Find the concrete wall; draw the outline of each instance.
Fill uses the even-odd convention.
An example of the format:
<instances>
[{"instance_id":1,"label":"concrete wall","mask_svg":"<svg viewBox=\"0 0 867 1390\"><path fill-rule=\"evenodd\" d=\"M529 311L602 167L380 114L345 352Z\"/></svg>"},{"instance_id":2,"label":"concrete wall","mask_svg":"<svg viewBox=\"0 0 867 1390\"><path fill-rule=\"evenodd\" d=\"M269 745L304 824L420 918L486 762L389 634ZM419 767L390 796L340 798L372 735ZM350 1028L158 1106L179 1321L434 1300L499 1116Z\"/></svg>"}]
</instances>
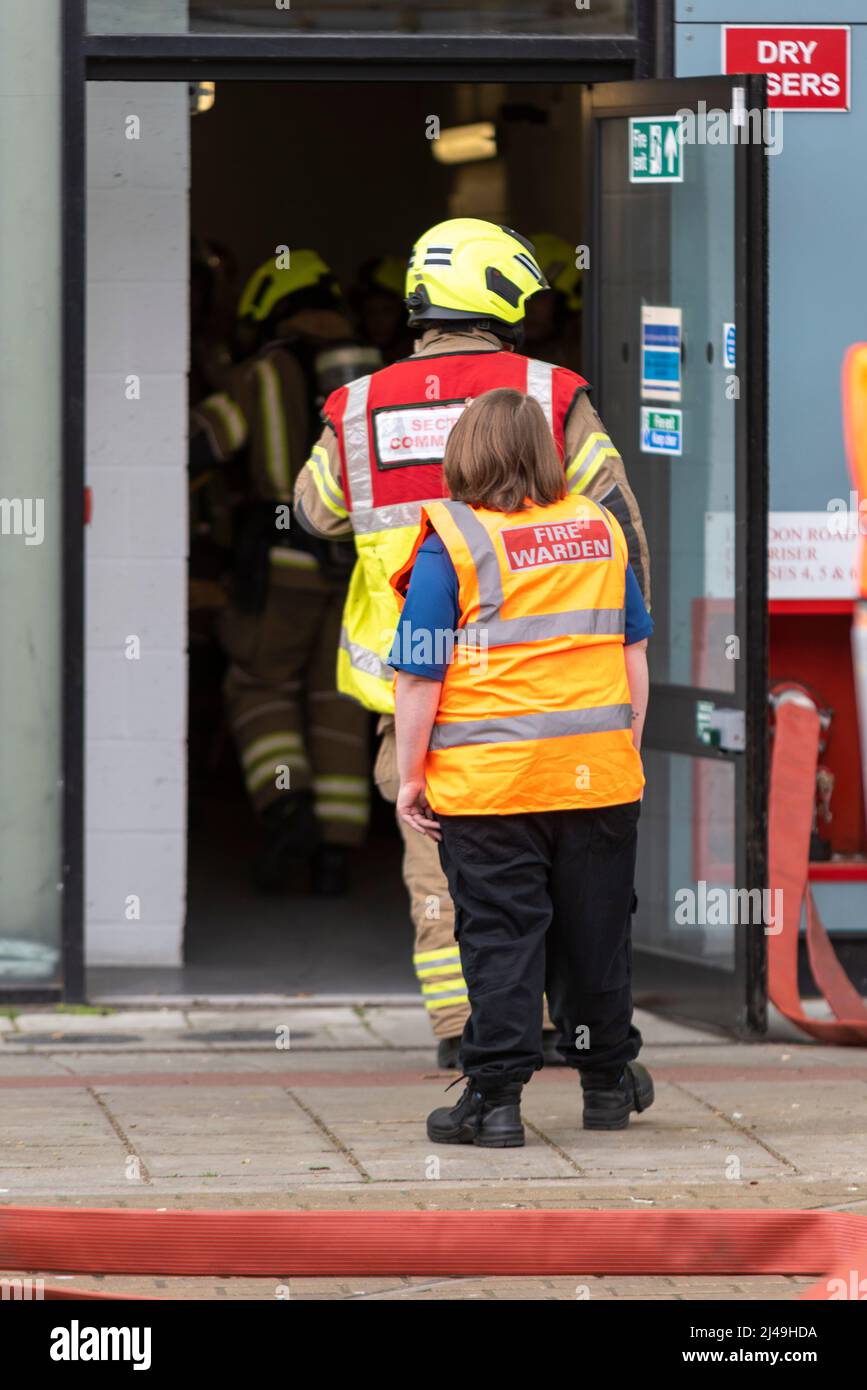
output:
<instances>
[{"instance_id":1,"label":"concrete wall","mask_svg":"<svg viewBox=\"0 0 867 1390\"><path fill-rule=\"evenodd\" d=\"M180 961L185 907L186 768L186 646L188 278L189 114L186 84L90 84L88 95L87 481L93 492L93 520L87 535L86 948L88 963L174 964ZM140 121L139 139L127 139L133 116Z\"/></svg>"}]
</instances>

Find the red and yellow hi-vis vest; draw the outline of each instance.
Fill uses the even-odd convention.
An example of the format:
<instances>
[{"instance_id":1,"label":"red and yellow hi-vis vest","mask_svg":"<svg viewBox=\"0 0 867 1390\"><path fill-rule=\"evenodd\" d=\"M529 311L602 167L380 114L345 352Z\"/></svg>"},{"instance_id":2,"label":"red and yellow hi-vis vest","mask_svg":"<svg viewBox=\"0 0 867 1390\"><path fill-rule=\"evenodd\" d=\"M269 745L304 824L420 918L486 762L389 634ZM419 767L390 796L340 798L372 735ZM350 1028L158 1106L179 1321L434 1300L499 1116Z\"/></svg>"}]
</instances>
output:
<instances>
[{"instance_id":1,"label":"red and yellow hi-vis vest","mask_svg":"<svg viewBox=\"0 0 867 1390\"><path fill-rule=\"evenodd\" d=\"M325 402L323 415L335 432L340 452L343 496L353 526L358 560L347 593L337 660L337 688L374 711L392 713L394 672L387 663L399 611L389 577L408 557L419 525L421 503L445 495L442 466L447 438L468 400L497 387L511 387L534 397L543 409L562 457L568 412L588 383L567 369L507 351L482 350L415 355L338 389ZM574 473L573 487L582 486L592 453Z\"/></svg>"},{"instance_id":2,"label":"red and yellow hi-vis vest","mask_svg":"<svg viewBox=\"0 0 867 1390\"><path fill-rule=\"evenodd\" d=\"M405 595L417 551L430 527L440 536L454 565L459 583L460 622L425 765L428 799L434 810L443 814L507 814L605 806L638 800L644 783L641 760L632 740L632 711L623 650L627 545L618 521L595 501L574 495L552 505L506 514L450 500L427 502L422 509L422 526L411 557L391 581L399 596Z\"/></svg>"}]
</instances>

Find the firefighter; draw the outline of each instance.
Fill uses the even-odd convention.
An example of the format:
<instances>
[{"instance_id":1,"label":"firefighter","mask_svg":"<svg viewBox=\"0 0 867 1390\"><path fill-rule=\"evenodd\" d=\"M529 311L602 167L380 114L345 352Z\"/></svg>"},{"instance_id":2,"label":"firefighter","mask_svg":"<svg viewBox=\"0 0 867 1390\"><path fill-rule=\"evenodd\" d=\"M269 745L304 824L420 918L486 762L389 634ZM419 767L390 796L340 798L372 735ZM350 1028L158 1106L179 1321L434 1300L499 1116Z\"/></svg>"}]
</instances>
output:
<instances>
[{"instance_id":1,"label":"firefighter","mask_svg":"<svg viewBox=\"0 0 867 1390\"><path fill-rule=\"evenodd\" d=\"M585 1129L619 1129L653 1102L653 1082L636 1060L642 1038L632 1023L629 929L643 773L639 750L648 696L647 640L653 628L629 565L625 535L613 514L586 496L570 493L540 404L514 389L497 389L472 402L450 433L443 466L451 500L425 503L415 550L392 584L406 599L397 647L396 733L400 778L398 812L412 829L437 841L460 921L460 950L472 1006L461 1048L461 1067L470 1081L460 1102L428 1116L427 1136L436 1142L508 1147L524 1144L520 1091L542 1064L543 990L558 1032L563 1059L582 1076ZM433 663L416 660L417 638L431 631L456 633L463 640Z\"/></svg>"},{"instance_id":2,"label":"firefighter","mask_svg":"<svg viewBox=\"0 0 867 1390\"><path fill-rule=\"evenodd\" d=\"M550 287L534 296L528 303L525 325L525 346L529 354L577 370L580 363L580 339L582 303L582 272L575 264L575 251L561 236L542 232L532 237L538 263Z\"/></svg>"},{"instance_id":3,"label":"firefighter","mask_svg":"<svg viewBox=\"0 0 867 1390\"><path fill-rule=\"evenodd\" d=\"M519 349L527 299L547 286L529 241L509 229L479 219L463 218L440 223L421 236L412 251L405 285L409 321L419 334L414 355L337 391L324 405L324 430L295 486L296 514L299 522L319 537L338 537L354 531L358 557L349 587L338 654L338 688L379 714L380 747L374 776L382 795L395 802L398 786L394 736L394 673L387 663L398 620L397 600L388 580L409 555L417 532L421 503L444 496L442 464L448 432L471 398L497 386L512 386L539 399L563 460L570 492L602 499L621 523L628 540L632 567L641 587L648 589L648 553L640 515L617 452L589 402L586 382L572 371L525 357ZM414 964L438 1046L440 1066L457 1066L460 1038L470 1010L454 930L454 911L435 846L398 820L404 843L404 871L416 932ZM552 1056L553 1036L549 1031L546 1056Z\"/></svg>"},{"instance_id":4,"label":"firefighter","mask_svg":"<svg viewBox=\"0 0 867 1390\"><path fill-rule=\"evenodd\" d=\"M244 453L255 498L244 510L237 538L232 600L220 616L219 635L230 661L224 692L248 793L261 822L262 839L254 870L256 884L263 892L282 890L299 863L310 861L313 891L327 896L348 890L349 850L364 840L369 810L368 717L359 705L336 691L334 666L352 552L345 544L315 539L291 521L292 486L318 429L318 407L336 386L379 364L378 353L357 346L332 272L314 250L300 250L261 265L240 295L237 337L248 355L231 370L226 389L199 402L191 417L191 461L194 473Z\"/></svg>"},{"instance_id":5,"label":"firefighter","mask_svg":"<svg viewBox=\"0 0 867 1390\"><path fill-rule=\"evenodd\" d=\"M413 344L412 335L407 325L404 298L405 262L394 255L384 255L367 260L359 268L355 285L348 297L356 317L362 339L379 349L385 363L389 364L411 353Z\"/></svg>"}]
</instances>

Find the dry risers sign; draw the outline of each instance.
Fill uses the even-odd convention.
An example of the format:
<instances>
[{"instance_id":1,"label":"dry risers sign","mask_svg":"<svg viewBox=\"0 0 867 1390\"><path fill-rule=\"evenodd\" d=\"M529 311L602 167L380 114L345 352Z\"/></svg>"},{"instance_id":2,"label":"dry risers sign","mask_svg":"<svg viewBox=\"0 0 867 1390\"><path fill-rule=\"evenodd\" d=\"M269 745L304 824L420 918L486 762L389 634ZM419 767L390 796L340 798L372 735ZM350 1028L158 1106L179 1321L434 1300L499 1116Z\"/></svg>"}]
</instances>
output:
<instances>
[{"instance_id":1,"label":"dry risers sign","mask_svg":"<svg viewBox=\"0 0 867 1390\"><path fill-rule=\"evenodd\" d=\"M807 26L783 25L749 26L732 25L722 27L722 73L759 73L767 76L767 104L770 109L833 112L849 111L850 105L850 28L846 26L823 25Z\"/></svg>"}]
</instances>

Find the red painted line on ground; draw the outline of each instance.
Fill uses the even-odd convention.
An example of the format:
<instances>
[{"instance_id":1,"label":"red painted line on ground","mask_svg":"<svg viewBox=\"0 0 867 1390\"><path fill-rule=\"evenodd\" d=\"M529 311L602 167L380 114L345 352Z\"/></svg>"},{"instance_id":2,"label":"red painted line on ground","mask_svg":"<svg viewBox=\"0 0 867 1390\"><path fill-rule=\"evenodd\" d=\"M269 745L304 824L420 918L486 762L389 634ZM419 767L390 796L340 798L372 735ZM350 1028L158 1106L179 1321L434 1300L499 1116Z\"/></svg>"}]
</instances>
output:
<instances>
[{"instance_id":1,"label":"red painted line on ground","mask_svg":"<svg viewBox=\"0 0 867 1390\"><path fill-rule=\"evenodd\" d=\"M430 1073L411 1070L355 1072L342 1071L250 1072L187 1070L182 1072L101 1073L47 1076L39 1074L0 1077L0 1090L73 1089L131 1087L166 1087L195 1086L293 1089L315 1087L387 1087L411 1085L423 1082L448 1084L455 1076L449 1073ZM695 1065L653 1067L654 1080L676 1082L811 1082L858 1081L867 1083L867 1066L817 1066L794 1068L787 1065L751 1067ZM535 1084L546 1084L569 1079L563 1069L549 1068L534 1077Z\"/></svg>"}]
</instances>

